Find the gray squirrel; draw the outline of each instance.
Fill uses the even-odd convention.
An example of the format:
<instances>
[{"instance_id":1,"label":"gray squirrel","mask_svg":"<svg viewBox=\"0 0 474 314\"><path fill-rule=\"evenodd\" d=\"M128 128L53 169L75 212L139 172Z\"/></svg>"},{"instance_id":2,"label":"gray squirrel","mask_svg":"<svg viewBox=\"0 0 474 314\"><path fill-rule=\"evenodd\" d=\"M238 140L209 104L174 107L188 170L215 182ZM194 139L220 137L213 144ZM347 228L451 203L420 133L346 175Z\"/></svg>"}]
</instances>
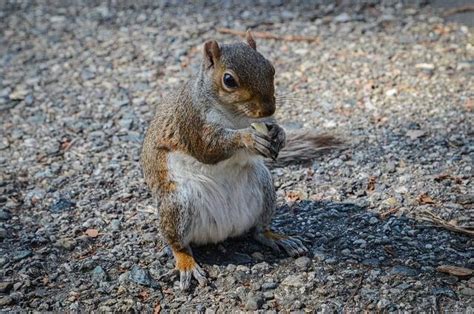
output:
<instances>
[{"instance_id":1,"label":"gray squirrel","mask_svg":"<svg viewBox=\"0 0 474 314\"><path fill-rule=\"evenodd\" d=\"M320 148L329 146L332 137L313 134L309 131L285 135L285 131L272 118L275 111L274 79L275 71L271 63L258 52L252 34L247 31L246 42L220 45L212 40L204 43L202 64L198 75L192 78L167 99L157 105L156 114L147 131L142 148L141 159L145 180L158 204L159 229L174 255L176 268L180 273L180 289L188 290L193 276L202 286L207 283L206 275L194 258L189 244L218 243L230 237L236 237L250 231L256 241L275 250L282 249L291 256L303 255L308 251L300 239L276 233L269 229L276 206L276 195L271 174L266 164L286 164L295 159L310 160Z\"/></svg>"}]
</instances>

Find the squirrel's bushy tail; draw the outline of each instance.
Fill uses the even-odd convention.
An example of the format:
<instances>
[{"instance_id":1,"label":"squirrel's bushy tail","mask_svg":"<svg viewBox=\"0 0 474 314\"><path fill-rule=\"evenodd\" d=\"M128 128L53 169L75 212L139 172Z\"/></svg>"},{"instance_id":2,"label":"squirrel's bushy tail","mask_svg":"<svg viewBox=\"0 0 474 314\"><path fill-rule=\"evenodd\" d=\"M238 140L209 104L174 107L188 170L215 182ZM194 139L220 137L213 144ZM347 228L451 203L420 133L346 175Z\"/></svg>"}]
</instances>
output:
<instances>
[{"instance_id":1,"label":"squirrel's bushy tail","mask_svg":"<svg viewBox=\"0 0 474 314\"><path fill-rule=\"evenodd\" d=\"M276 160L266 160L267 167L274 168L287 166L293 164L298 164L312 161L314 159L323 152L331 149L340 147L343 142L336 137L328 134L320 134L313 130L304 129L300 130L291 130L286 132L286 145L280 152Z\"/></svg>"}]
</instances>

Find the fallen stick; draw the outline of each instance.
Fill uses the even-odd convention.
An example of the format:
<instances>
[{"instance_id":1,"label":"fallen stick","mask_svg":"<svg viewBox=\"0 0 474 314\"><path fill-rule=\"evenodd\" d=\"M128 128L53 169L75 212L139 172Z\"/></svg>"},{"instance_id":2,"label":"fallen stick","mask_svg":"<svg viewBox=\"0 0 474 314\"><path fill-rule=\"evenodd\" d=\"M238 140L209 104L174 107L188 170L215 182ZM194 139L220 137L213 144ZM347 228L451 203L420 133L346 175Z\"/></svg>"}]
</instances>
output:
<instances>
[{"instance_id":1,"label":"fallen stick","mask_svg":"<svg viewBox=\"0 0 474 314\"><path fill-rule=\"evenodd\" d=\"M474 236L474 231L460 227L452 223L446 221L437 216L431 212L426 210L416 215L421 219L419 220L427 221L433 223L434 226L441 227L452 231Z\"/></svg>"},{"instance_id":2,"label":"fallen stick","mask_svg":"<svg viewBox=\"0 0 474 314\"><path fill-rule=\"evenodd\" d=\"M453 15L460 13L466 13L464 12L474 11L474 5L465 5L455 8L451 9L445 12L443 15L445 17Z\"/></svg>"},{"instance_id":3,"label":"fallen stick","mask_svg":"<svg viewBox=\"0 0 474 314\"><path fill-rule=\"evenodd\" d=\"M319 42L319 37L312 36L290 35L279 35L268 32L262 32L252 31L252 35L254 38L267 39L279 40L286 41L298 41L315 42ZM218 28L217 30L219 33L237 35L242 37L246 35L246 32L227 28Z\"/></svg>"}]
</instances>

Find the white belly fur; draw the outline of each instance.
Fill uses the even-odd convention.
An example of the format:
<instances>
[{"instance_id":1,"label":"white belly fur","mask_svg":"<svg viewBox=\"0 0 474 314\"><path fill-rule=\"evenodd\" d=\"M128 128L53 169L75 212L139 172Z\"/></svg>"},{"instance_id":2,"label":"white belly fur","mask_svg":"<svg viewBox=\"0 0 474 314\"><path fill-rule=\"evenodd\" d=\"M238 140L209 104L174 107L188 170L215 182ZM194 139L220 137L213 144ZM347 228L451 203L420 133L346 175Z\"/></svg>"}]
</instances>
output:
<instances>
[{"instance_id":1,"label":"white belly fur","mask_svg":"<svg viewBox=\"0 0 474 314\"><path fill-rule=\"evenodd\" d=\"M192 157L178 153L169 154L168 164L170 178L176 182L180 197L191 211L191 224L185 242L198 244L215 243L222 241L229 237L241 235L255 225L263 210L263 200L262 177L267 178L271 175L260 157L242 151L231 158L214 165L208 165L201 163Z\"/></svg>"}]
</instances>

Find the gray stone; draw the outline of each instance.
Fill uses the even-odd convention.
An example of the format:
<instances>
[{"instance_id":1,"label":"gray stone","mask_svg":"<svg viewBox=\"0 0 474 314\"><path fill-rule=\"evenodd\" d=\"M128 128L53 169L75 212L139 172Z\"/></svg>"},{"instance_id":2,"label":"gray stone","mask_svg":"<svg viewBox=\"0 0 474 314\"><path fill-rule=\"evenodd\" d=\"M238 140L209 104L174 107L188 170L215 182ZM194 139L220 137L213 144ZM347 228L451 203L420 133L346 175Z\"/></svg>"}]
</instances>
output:
<instances>
[{"instance_id":1,"label":"gray stone","mask_svg":"<svg viewBox=\"0 0 474 314\"><path fill-rule=\"evenodd\" d=\"M441 287L439 288L434 288L432 289L432 293L437 296L444 296L455 299L457 298L456 294L452 289L445 287Z\"/></svg>"},{"instance_id":2,"label":"gray stone","mask_svg":"<svg viewBox=\"0 0 474 314\"><path fill-rule=\"evenodd\" d=\"M252 258L253 258L258 261L264 261L265 259L264 255L260 252L254 252L253 254L252 252L252 256L251 254Z\"/></svg>"},{"instance_id":3,"label":"gray stone","mask_svg":"<svg viewBox=\"0 0 474 314\"><path fill-rule=\"evenodd\" d=\"M92 279L97 282L103 282L108 280L108 276L107 274L101 266L97 266L93 269L92 274Z\"/></svg>"},{"instance_id":4,"label":"gray stone","mask_svg":"<svg viewBox=\"0 0 474 314\"><path fill-rule=\"evenodd\" d=\"M62 199L57 200L50 208L51 212L56 213L73 210L75 208L76 204L66 199L60 198Z\"/></svg>"},{"instance_id":5,"label":"gray stone","mask_svg":"<svg viewBox=\"0 0 474 314\"><path fill-rule=\"evenodd\" d=\"M11 214L7 211L5 210L0 210L0 221L5 221L10 219L11 218Z\"/></svg>"},{"instance_id":6,"label":"gray stone","mask_svg":"<svg viewBox=\"0 0 474 314\"><path fill-rule=\"evenodd\" d=\"M257 310L261 308L264 302L262 295L258 294L256 295L249 295L245 304L245 309L248 310Z\"/></svg>"},{"instance_id":7,"label":"gray stone","mask_svg":"<svg viewBox=\"0 0 474 314\"><path fill-rule=\"evenodd\" d=\"M32 251L30 250L20 250L16 252L15 252L13 256L13 260L15 261L19 261L25 258L32 256Z\"/></svg>"},{"instance_id":8,"label":"gray stone","mask_svg":"<svg viewBox=\"0 0 474 314\"><path fill-rule=\"evenodd\" d=\"M303 276L301 275L289 275L283 280L281 284L282 286L295 287L297 288L302 287L305 285L305 280Z\"/></svg>"},{"instance_id":9,"label":"gray stone","mask_svg":"<svg viewBox=\"0 0 474 314\"><path fill-rule=\"evenodd\" d=\"M0 306L5 306L10 305L12 304L14 300L9 296L4 296L0 297Z\"/></svg>"},{"instance_id":10,"label":"gray stone","mask_svg":"<svg viewBox=\"0 0 474 314\"><path fill-rule=\"evenodd\" d=\"M341 23L343 23L351 21L352 19L348 14L344 12L337 16L333 18L334 22Z\"/></svg>"},{"instance_id":11,"label":"gray stone","mask_svg":"<svg viewBox=\"0 0 474 314\"><path fill-rule=\"evenodd\" d=\"M265 291L264 293L263 291L263 296L265 300L270 300L274 298L274 293L271 291Z\"/></svg>"},{"instance_id":12,"label":"gray stone","mask_svg":"<svg viewBox=\"0 0 474 314\"><path fill-rule=\"evenodd\" d=\"M341 254L347 256L351 254L351 251L348 249L343 249L341 252Z\"/></svg>"},{"instance_id":13,"label":"gray stone","mask_svg":"<svg viewBox=\"0 0 474 314\"><path fill-rule=\"evenodd\" d=\"M295 261L296 266L301 269L305 270L309 268L311 266L311 262L312 263L310 258L305 256L304 256L297 258Z\"/></svg>"},{"instance_id":14,"label":"gray stone","mask_svg":"<svg viewBox=\"0 0 474 314\"><path fill-rule=\"evenodd\" d=\"M377 303L377 309L382 310L387 308L391 303L389 300L385 299L380 299Z\"/></svg>"},{"instance_id":15,"label":"gray stone","mask_svg":"<svg viewBox=\"0 0 474 314\"><path fill-rule=\"evenodd\" d=\"M376 225L379 221L376 217L372 217L369 219L369 223L372 225Z\"/></svg>"},{"instance_id":16,"label":"gray stone","mask_svg":"<svg viewBox=\"0 0 474 314\"><path fill-rule=\"evenodd\" d=\"M375 258L370 258L368 259L364 259L362 262L363 265L375 267L379 267L380 265L381 264L379 259Z\"/></svg>"},{"instance_id":17,"label":"gray stone","mask_svg":"<svg viewBox=\"0 0 474 314\"><path fill-rule=\"evenodd\" d=\"M111 228L113 231L117 231L120 230L121 222L119 219L113 219L111 222Z\"/></svg>"},{"instance_id":18,"label":"gray stone","mask_svg":"<svg viewBox=\"0 0 474 314\"><path fill-rule=\"evenodd\" d=\"M55 243L55 246L58 247L63 248L67 250L73 250L77 243L75 239L67 238L60 238L62 239L58 239Z\"/></svg>"},{"instance_id":19,"label":"gray stone","mask_svg":"<svg viewBox=\"0 0 474 314\"><path fill-rule=\"evenodd\" d=\"M12 283L10 282L0 282L0 293L5 293L9 291L12 287Z\"/></svg>"},{"instance_id":20,"label":"gray stone","mask_svg":"<svg viewBox=\"0 0 474 314\"><path fill-rule=\"evenodd\" d=\"M131 270L129 276L129 278L131 281L144 286L155 287L159 286L158 285L150 275L148 271L142 268L137 265L134 265Z\"/></svg>"},{"instance_id":21,"label":"gray stone","mask_svg":"<svg viewBox=\"0 0 474 314\"><path fill-rule=\"evenodd\" d=\"M4 239L8 237L8 233L6 229L0 227L0 239Z\"/></svg>"},{"instance_id":22,"label":"gray stone","mask_svg":"<svg viewBox=\"0 0 474 314\"><path fill-rule=\"evenodd\" d=\"M277 284L273 282L266 282L262 284L261 289L265 291L265 290L269 290L274 289L277 287Z\"/></svg>"},{"instance_id":23,"label":"gray stone","mask_svg":"<svg viewBox=\"0 0 474 314\"><path fill-rule=\"evenodd\" d=\"M472 297L473 295L474 297L474 289L472 288L467 287L460 290L460 292L461 294Z\"/></svg>"},{"instance_id":24,"label":"gray stone","mask_svg":"<svg viewBox=\"0 0 474 314\"><path fill-rule=\"evenodd\" d=\"M417 270L406 266L401 265L397 265L393 267L392 267L390 271L390 274L395 275L409 276L411 277L416 276L420 273Z\"/></svg>"}]
</instances>

